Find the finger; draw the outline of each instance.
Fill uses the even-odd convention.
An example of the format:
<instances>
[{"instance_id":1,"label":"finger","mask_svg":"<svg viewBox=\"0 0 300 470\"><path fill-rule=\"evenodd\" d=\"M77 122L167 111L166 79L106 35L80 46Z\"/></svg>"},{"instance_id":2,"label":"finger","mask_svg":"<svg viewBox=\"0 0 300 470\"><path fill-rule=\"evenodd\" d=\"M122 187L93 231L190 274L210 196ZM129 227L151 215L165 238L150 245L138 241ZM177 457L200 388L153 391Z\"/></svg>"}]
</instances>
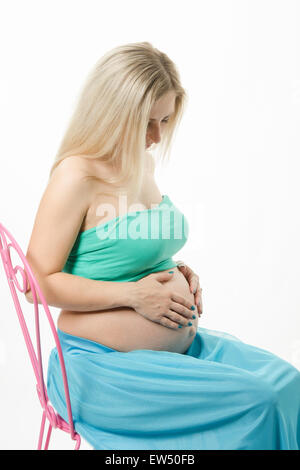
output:
<instances>
[{"instance_id":1,"label":"finger","mask_svg":"<svg viewBox=\"0 0 300 470\"><path fill-rule=\"evenodd\" d=\"M202 314L202 297L201 292L202 290L199 286L198 288L195 295L195 303L197 307L198 313L199 315Z\"/></svg>"},{"instance_id":2,"label":"finger","mask_svg":"<svg viewBox=\"0 0 300 470\"><path fill-rule=\"evenodd\" d=\"M176 260L177 267L185 266L185 264L182 260L178 260L177 262Z\"/></svg>"},{"instance_id":3,"label":"finger","mask_svg":"<svg viewBox=\"0 0 300 470\"><path fill-rule=\"evenodd\" d=\"M177 268L181 271L186 271L186 267L187 269L186 265L177 265Z\"/></svg>"},{"instance_id":4,"label":"finger","mask_svg":"<svg viewBox=\"0 0 300 470\"><path fill-rule=\"evenodd\" d=\"M200 295L200 291L199 288L197 288L195 293L194 296L195 300L195 304L198 304Z\"/></svg>"},{"instance_id":5,"label":"finger","mask_svg":"<svg viewBox=\"0 0 300 470\"><path fill-rule=\"evenodd\" d=\"M200 291L198 303L197 304L196 303L197 307L199 313L199 317L203 312L203 308L202 295L202 288L200 288Z\"/></svg>"},{"instance_id":6,"label":"finger","mask_svg":"<svg viewBox=\"0 0 300 470\"><path fill-rule=\"evenodd\" d=\"M200 287L199 282L199 277L196 275L194 275L191 277L190 286L191 293L195 294L197 293L197 289Z\"/></svg>"},{"instance_id":7,"label":"finger","mask_svg":"<svg viewBox=\"0 0 300 470\"><path fill-rule=\"evenodd\" d=\"M200 299L199 301L198 299L196 303L197 310L199 317L202 313L202 307Z\"/></svg>"}]
</instances>

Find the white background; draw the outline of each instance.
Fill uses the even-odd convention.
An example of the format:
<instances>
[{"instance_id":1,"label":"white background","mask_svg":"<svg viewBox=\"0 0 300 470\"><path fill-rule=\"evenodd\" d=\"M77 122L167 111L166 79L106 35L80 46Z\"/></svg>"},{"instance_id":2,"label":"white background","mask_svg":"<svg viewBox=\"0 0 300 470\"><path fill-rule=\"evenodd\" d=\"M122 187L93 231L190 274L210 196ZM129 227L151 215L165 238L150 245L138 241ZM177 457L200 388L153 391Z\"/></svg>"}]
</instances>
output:
<instances>
[{"instance_id":1,"label":"white background","mask_svg":"<svg viewBox=\"0 0 300 470\"><path fill-rule=\"evenodd\" d=\"M300 369L300 249L299 199L300 57L299 36L300 6L298 1L249 1L151 0L103 1L81 0L21 1L1 2L0 19L1 68L0 106L1 148L0 186L1 222L12 232L25 254L39 202L48 180L49 171L75 102L79 89L93 65L109 49L125 43L147 41L168 54L178 67L183 85L189 96L189 104L176 138L170 164L156 168L156 179L162 194L166 193L189 219L190 235L187 245L173 258L185 260L199 276L202 288L204 313L199 325L235 335L245 342L271 351ZM35 390L35 380L1 263L0 306L0 449L36 449L41 409ZM50 448L72 448L73 444L63 432L55 430ZM53 342L44 322L45 367ZM31 306L21 297L25 311L31 314ZM55 321L59 310L50 308ZM81 448L90 449L84 441Z\"/></svg>"}]
</instances>

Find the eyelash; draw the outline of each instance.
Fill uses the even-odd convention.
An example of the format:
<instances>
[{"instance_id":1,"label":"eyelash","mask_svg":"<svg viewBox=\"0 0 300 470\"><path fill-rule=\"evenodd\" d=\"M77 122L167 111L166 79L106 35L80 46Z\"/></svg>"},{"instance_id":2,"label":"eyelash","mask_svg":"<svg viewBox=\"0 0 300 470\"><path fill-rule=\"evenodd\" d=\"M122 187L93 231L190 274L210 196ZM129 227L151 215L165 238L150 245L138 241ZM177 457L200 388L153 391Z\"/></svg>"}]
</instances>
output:
<instances>
[{"instance_id":1,"label":"eyelash","mask_svg":"<svg viewBox=\"0 0 300 470\"><path fill-rule=\"evenodd\" d=\"M168 123L168 119L166 120L162 120L163 123ZM150 121L148 124L148 127L151 123Z\"/></svg>"}]
</instances>

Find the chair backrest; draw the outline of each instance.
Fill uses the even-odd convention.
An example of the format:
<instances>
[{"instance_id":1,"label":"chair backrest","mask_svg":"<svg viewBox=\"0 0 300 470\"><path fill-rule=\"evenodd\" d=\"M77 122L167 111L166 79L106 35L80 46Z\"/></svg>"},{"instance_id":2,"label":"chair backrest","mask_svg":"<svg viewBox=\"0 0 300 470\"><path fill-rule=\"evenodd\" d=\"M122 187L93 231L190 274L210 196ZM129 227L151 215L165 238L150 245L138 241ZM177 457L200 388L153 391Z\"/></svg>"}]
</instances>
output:
<instances>
[{"instance_id":1,"label":"chair backrest","mask_svg":"<svg viewBox=\"0 0 300 470\"><path fill-rule=\"evenodd\" d=\"M42 450L42 444L46 417L49 422L49 426L44 448L44 451L48 449L52 428L58 428L70 434L71 438L76 441L75 450L79 449L81 440L79 435L74 429L66 370L62 351L56 328L48 307L47 303L29 264L21 249L14 238L1 222L0 225L0 252L12 297L21 327L35 376L37 393L43 410L41 426L38 441L38 450ZM65 396L68 415L68 423L57 413L49 403L46 386L44 380L41 346L40 325L40 314L37 293L47 318L54 338L59 357L64 387ZM22 311L16 289L25 296L28 286L27 282L29 282L33 297L34 318L36 342L36 350L33 346L33 343ZM11 253L11 249L15 250L21 260L23 266L12 266ZM22 278L22 285L18 282L17 275L18 271Z\"/></svg>"}]
</instances>

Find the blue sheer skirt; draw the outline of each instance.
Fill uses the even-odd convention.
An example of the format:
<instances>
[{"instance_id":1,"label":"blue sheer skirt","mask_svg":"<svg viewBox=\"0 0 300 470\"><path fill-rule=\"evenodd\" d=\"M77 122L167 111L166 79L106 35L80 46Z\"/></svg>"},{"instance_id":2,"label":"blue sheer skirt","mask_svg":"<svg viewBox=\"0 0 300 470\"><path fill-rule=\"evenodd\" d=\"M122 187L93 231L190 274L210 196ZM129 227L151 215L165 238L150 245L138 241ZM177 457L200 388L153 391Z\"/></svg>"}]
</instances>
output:
<instances>
[{"instance_id":1,"label":"blue sheer skirt","mask_svg":"<svg viewBox=\"0 0 300 470\"><path fill-rule=\"evenodd\" d=\"M196 336L185 354L144 349L120 352L93 341L58 331L66 366L75 429L94 449L105 450L139 449L150 450L251 450L300 449L300 371L286 361L265 350L245 343L227 333L198 327ZM63 385L57 349L53 348L49 358L47 383L49 399L59 414L68 422Z\"/></svg>"}]
</instances>

